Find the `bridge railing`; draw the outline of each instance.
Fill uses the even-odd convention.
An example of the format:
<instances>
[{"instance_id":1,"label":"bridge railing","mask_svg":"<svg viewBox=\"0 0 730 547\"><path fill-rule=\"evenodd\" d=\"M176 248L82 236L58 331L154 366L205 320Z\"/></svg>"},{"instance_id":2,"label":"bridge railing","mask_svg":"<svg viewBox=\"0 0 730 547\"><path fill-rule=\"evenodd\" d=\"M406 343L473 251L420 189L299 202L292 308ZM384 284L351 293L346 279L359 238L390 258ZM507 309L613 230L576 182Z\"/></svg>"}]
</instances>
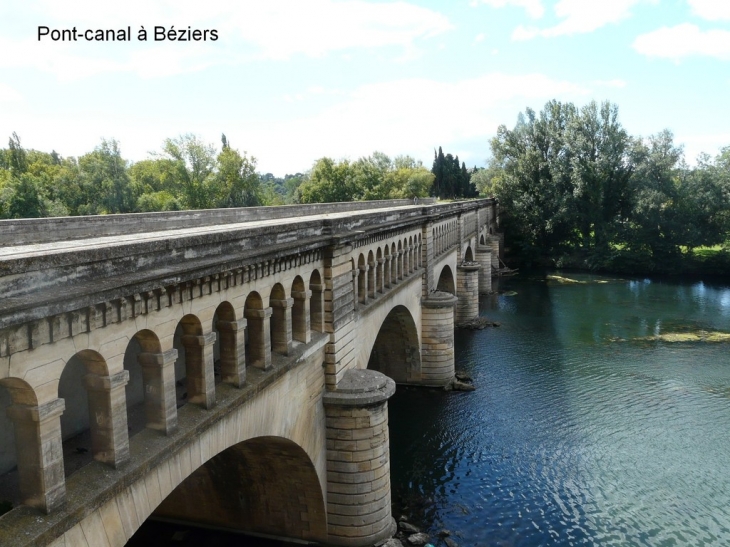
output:
<instances>
[{"instance_id":1,"label":"bridge railing","mask_svg":"<svg viewBox=\"0 0 730 547\"><path fill-rule=\"evenodd\" d=\"M274 206L180 211L152 213L140 213L68 217L58 217L35 219L0 220L0 247L53 242L77 239L180 229L217 225L289 218L414 205L430 205L436 202L436 198L419 198L415 199L405 199Z\"/></svg>"}]
</instances>

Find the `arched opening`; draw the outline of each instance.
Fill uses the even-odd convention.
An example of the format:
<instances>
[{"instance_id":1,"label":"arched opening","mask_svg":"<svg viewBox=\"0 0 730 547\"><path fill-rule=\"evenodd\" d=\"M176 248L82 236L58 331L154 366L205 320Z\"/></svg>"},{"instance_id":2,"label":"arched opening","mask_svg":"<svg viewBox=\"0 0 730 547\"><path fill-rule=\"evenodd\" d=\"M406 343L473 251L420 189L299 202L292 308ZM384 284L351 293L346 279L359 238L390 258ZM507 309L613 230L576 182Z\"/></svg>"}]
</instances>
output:
<instances>
[{"instance_id":1,"label":"arched opening","mask_svg":"<svg viewBox=\"0 0 730 547\"><path fill-rule=\"evenodd\" d=\"M409 310L403 306L399 305L392 309L386 317L381 326L369 357L368 368L378 371L390 377L397 383L403 383L416 382L420 380L421 366L419 345L417 328Z\"/></svg>"},{"instance_id":2,"label":"arched opening","mask_svg":"<svg viewBox=\"0 0 730 547\"><path fill-rule=\"evenodd\" d=\"M311 292L310 311L310 326L313 331L318 332L324 332L324 288L319 271L315 269L310 275L309 286Z\"/></svg>"},{"instance_id":3,"label":"arched opening","mask_svg":"<svg viewBox=\"0 0 730 547\"><path fill-rule=\"evenodd\" d=\"M29 435L31 429L27 423L15 423L11 417L11 407L17 406L33 408L38 406L38 400L34 390L24 381L18 378L5 378L0 381L0 516L24 501L21 489L32 490L33 485L22 479L37 474L37 470L29 466L35 463L29 453L33 448L28 437L37 437L37 435Z\"/></svg>"},{"instance_id":4,"label":"arched opening","mask_svg":"<svg viewBox=\"0 0 730 547\"><path fill-rule=\"evenodd\" d=\"M97 352L90 350L82 350L74 355L65 365L58 384L58 397L65 401L65 409L60 419L65 477L70 475L94 459L115 466L128 458L128 440L126 398L116 391L125 389L128 376L126 372L110 377L105 359Z\"/></svg>"},{"instance_id":5,"label":"arched opening","mask_svg":"<svg viewBox=\"0 0 730 547\"><path fill-rule=\"evenodd\" d=\"M265 310L263 307L263 301L258 292L252 291L247 297L244 306L244 314L247 320L246 362L255 367L265 369L269 367L271 362L270 347L270 332L268 328L268 320L271 314L271 309Z\"/></svg>"},{"instance_id":6,"label":"arched opening","mask_svg":"<svg viewBox=\"0 0 730 547\"><path fill-rule=\"evenodd\" d=\"M231 302L223 301L216 309L212 323L212 330L216 335L213 350L215 383L225 382L236 387L242 387L245 382L245 344L246 336L245 321L239 321Z\"/></svg>"},{"instance_id":7,"label":"arched opening","mask_svg":"<svg viewBox=\"0 0 730 547\"><path fill-rule=\"evenodd\" d=\"M485 238L483 233L480 238L480 243L481 245L485 245Z\"/></svg>"},{"instance_id":8,"label":"arched opening","mask_svg":"<svg viewBox=\"0 0 730 547\"><path fill-rule=\"evenodd\" d=\"M125 391L127 406L127 418L130 438L146 428L169 432L167 418L175 420L177 418L165 416L171 411L165 412L165 388L172 390L171 382L167 381L167 387L164 380L164 367L170 363L165 363L159 339L153 331L145 329L136 333L129 342L125 351L123 364L129 375L129 381L126 386ZM181 394L185 388L181 386ZM170 360L172 355L166 356Z\"/></svg>"},{"instance_id":9,"label":"arched opening","mask_svg":"<svg viewBox=\"0 0 730 547\"><path fill-rule=\"evenodd\" d=\"M203 525L309 541L323 541L327 539L326 511L317 472L307 453L293 441L279 437L258 437L237 444L216 455L186 478L154 511L152 516L194 522Z\"/></svg>"},{"instance_id":10,"label":"arched opening","mask_svg":"<svg viewBox=\"0 0 730 547\"><path fill-rule=\"evenodd\" d=\"M391 246L391 266L390 270L391 280L391 284L394 285L396 284L398 279L397 276L397 263L398 259L396 246L394 242Z\"/></svg>"},{"instance_id":11,"label":"arched opening","mask_svg":"<svg viewBox=\"0 0 730 547\"><path fill-rule=\"evenodd\" d=\"M414 261L415 255L415 250L413 244L413 238L409 236L408 243L408 274L412 273L415 269Z\"/></svg>"},{"instance_id":12,"label":"arched opening","mask_svg":"<svg viewBox=\"0 0 730 547\"><path fill-rule=\"evenodd\" d=\"M397 279L402 281L403 277L403 267L404 253L401 241L398 241L397 256Z\"/></svg>"},{"instance_id":13,"label":"arched opening","mask_svg":"<svg viewBox=\"0 0 730 547\"><path fill-rule=\"evenodd\" d=\"M368 273L367 278L368 292L368 296L370 299L374 299L376 295L375 277L376 269L376 265L372 249L368 254L367 265L368 263Z\"/></svg>"},{"instance_id":14,"label":"arched opening","mask_svg":"<svg viewBox=\"0 0 730 547\"><path fill-rule=\"evenodd\" d=\"M448 265L445 265L442 270L439 277L437 285L436 290L453 294L454 295L456 294L455 289L455 285L453 273L451 269Z\"/></svg>"},{"instance_id":15,"label":"arched opening","mask_svg":"<svg viewBox=\"0 0 730 547\"><path fill-rule=\"evenodd\" d=\"M384 292L384 285L383 276L384 262L381 248L379 247L376 254L376 280L375 278L376 286L376 291L381 293Z\"/></svg>"},{"instance_id":16,"label":"arched opening","mask_svg":"<svg viewBox=\"0 0 730 547\"><path fill-rule=\"evenodd\" d=\"M465 252L464 258L464 262L474 262L474 258L471 246L468 246Z\"/></svg>"},{"instance_id":17,"label":"arched opening","mask_svg":"<svg viewBox=\"0 0 730 547\"><path fill-rule=\"evenodd\" d=\"M270 323L270 328L271 350L282 355L289 355L292 347L291 302L287 300L286 294L284 288L280 283L276 283L272 288L269 301L272 312Z\"/></svg>"},{"instance_id":18,"label":"arched opening","mask_svg":"<svg viewBox=\"0 0 730 547\"><path fill-rule=\"evenodd\" d=\"M384 287L389 289L391 285L391 258L389 246L385 244L383 269Z\"/></svg>"},{"instance_id":19,"label":"arched opening","mask_svg":"<svg viewBox=\"0 0 730 547\"><path fill-rule=\"evenodd\" d=\"M303 279L299 276L296 276L292 284L291 293L293 299L292 314L292 339L298 342L307 343L310 341L310 322L311 318L310 311L310 296L305 287Z\"/></svg>"},{"instance_id":20,"label":"arched opening","mask_svg":"<svg viewBox=\"0 0 730 547\"><path fill-rule=\"evenodd\" d=\"M178 408L189 402L200 405L207 409L213 408L215 401L215 381L213 357L213 347L215 339L215 333L210 332L205 336L200 320L194 314L188 314L183 317L178 324L174 337L174 346L179 351L175 367L176 385L180 387L185 386L185 391L178 390L179 396L177 402Z\"/></svg>"},{"instance_id":21,"label":"arched opening","mask_svg":"<svg viewBox=\"0 0 730 547\"><path fill-rule=\"evenodd\" d=\"M367 294L366 290L367 286L366 267L365 258L363 254L360 254L358 260L358 267L359 271L358 280L358 288L357 292L358 296L358 300L361 304L365 304L367 301Z\"/></svg>"}]
</instances>

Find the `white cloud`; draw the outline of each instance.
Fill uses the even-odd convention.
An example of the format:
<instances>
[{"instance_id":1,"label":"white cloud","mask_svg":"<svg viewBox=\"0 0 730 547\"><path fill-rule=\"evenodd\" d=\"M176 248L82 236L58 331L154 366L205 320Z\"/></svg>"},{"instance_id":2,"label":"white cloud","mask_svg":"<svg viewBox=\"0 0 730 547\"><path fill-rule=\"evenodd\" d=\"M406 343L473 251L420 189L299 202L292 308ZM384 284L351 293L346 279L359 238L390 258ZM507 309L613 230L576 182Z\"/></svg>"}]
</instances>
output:
<instances>
[{"instance_id":1,"label":"white cloud","mask_svg":"<svg viewBox=\"0 0 730 547\"><path fill-rule=\"evenodd\" d=\"M705 19L714 21L717 20L730 20L730 2L727 0L688 0L688 2L695 14Z\"/></svg>"},{"instance_id":2,"label":"white cloud","mask_svg":"<svg viewBox=\"0 0 730 547\"><path fill-rule=\"evenodd\" d=\"M519 110L528 104L535 104L539 109L548 99L578 100L588 95L590 90L579 84L550 78L541 74L513 75L494 73L475 78L451 83L426 79L410 79L366 85L341 95L339 101L315 114L279 124L247 128L250 134L235 136L235 142L256 142L256 154L262 171L291 172L308 168L314 160L322 156L355 158L372 153L376 149L392 155L408 153L429 163L431 150L440 144L471 141L483 142L486 155L487 140L500 123L511 123ZM459 156L468 163L482 162L482 156ZM505 110L514 111L513 119L504 119ZM282 158L281 149L289 152Z\"/></svg>"},{"instance_id":3,"label":"white cloud","mask_svg":"<svg viewBox=\"0 0 730 547\"><path fill-rule=\"evenodd\" d=\"M489 5L495 8L501 8L510 5L524 8L530 18L536 19L541 18L544 13L544 8L542 4L542 0L481 0L482 3ZM474 0L471 5L476 6L478 1Z\"/></svg>"},{"instance_id":4,"label":"white cloud","mask_svg":"<svg viewBox=\"0 0 730 547\"><path fill-rule=\"evenodd\" d=\"M685 158L690 164L694 165L698 156L702 153L706 153L714 158L719 152L721 148L730 145L730 131L723 133L714 133L704 134L682 133L675 135L675 142L684 145Z\"/></svg>"},{"instance_id":5,"label":"white cloud","mask_svg":"<svg viewBox=\"0 0 730 547\"><path fill-rule=\"evenodd\" d=\"M647 56L672 59L677 61L683 58L696 55L713 57L723 60L730 60L730 31L722 30L714 30L702 31L696 25L686 23L671 27L663 27L655 31L638 36L632 45L637 52Z\"/></svg>"},{"instance_id":6,"label":"white cloud","mask_svg":"<svg viewBox=\"0 0 730 547\"><path fill-rule=\"evenodd\" d=\"M0 82L0 103L7 102L18 102L23 100L22 95L9 85Z\"/></svg>"},{"instance_id":7,"label":"white cloud","mask_svg":"<svg viewBox=\"0 0 730 547\"><path fill-rule=\"evenodd\" d=\"M609 80L596 80L591 83L598 87L606 87L620 89L625 88L627 84L625 80L619 79L613 79Z\"/></svg>"},{"instance_id":8,"label":"white cloud","mask_svg":"<svg viewBox=\"0 0 730 547\"><path fill-rule=\"evenodd\" d=\"M146 78L196 71L218 65L236 65L255 59L288 59L296 55L319 57L335 52L344 53L351 50L395 47L403 50L396 60L410 59L418 55L418 42L444 33L453 28L448 19L440 13L405 2L371 3L360 0L311 0L307 2L296 0L241 1L207 0L203 3L189 0L127 0L124 4L86 0L70 2L44 0L28 7L43 15L43 23L52 28L104 29L132 27L133 43L122 44L39 42L34 38L22 40L0 39L2 50L8 52L0 58L0 67L31 66L68 80L106 72L131 72ZM154 42L153 31L155 26L185 30L190 26L194 29L217 29L218 41L187 43ZM135 35L143 24L149 35L147 42L138 42Z\"/></svg>"},{"instance_id":9,"label":"white cloud","mask_svg":"<svg viewBox=\"0 0 730 547\"><path fill-rule=\"evenodd\" d=\"M542 29L531 27L518 26L513 33L512 39L518 41L531 39L538 36L551 37L592 32L608 24L615 23L630 17L632 6L644 1L655 3L659 0L561 0L555 5L554 10L557 17L564 20L554 26Z\"/></svg>"},{"instance_id":10,"label":"white cloud","mask_svg":"<svg viewBox=\"0 0 730 547\"><path fill-rule=\"evenodd\" d=\"M473 43L476 44L484 41L485 37L485 34L481 33L474 38L474 39Z\"/></svg>"}]
</instances>

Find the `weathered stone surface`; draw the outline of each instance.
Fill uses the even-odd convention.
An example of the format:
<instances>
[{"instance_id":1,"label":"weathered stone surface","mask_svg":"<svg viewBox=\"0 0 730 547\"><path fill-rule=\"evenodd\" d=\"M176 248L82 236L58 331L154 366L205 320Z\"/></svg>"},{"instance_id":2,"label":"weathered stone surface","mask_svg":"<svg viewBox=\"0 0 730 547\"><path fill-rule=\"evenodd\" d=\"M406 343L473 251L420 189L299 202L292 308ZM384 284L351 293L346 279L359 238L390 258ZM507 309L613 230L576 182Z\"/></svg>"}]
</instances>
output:
<instances>
[{"instance_id":1,"label":"weathered stone surface","mask_svg":"<svg viewBox=\"0 0 730 547\"><path fill-rule=\"evenodd\" d=\"M407 522L403 521L399 522L398 526L399 530L406 533L411 534L419 533L420 529L417 527Z\"/></svg>"},{"instance_id":2,"label":"weathered stone surface","mask_svg":"<svg viewBox=\"0 0 730 547\"><path fill-rule=\"evenodd\" d=\"M390 511L387 399L395 389L393 380L366 368L374 350L389 364L383 369L405 383L443 387L454 377L454 312L458 301L471 309L475 301L474 263L457 267L457 258L474 255L477 238L497 228L493 199L444 204L400 202L333 204L286 208L180 212L83 218L0 221L0 384L13 401L11 426L0 429L0 444L18 436L13 459L0 461L0 471L19 465L22 500L51 514L39 520L34 509L18 506L3 517L0 544L10 536L17 545L104 539L114 546L128 539L164 498L224 451L249 438L282 438L298 445L316 470L316 479L301 491L326 493L326 505L298 499L278 499L253 475L248 487L257 489L257 521L264 529L285 513L287 535L326 543L362 547L387 539L397 530ZM63 373L75 367L72 388L64 385L67 415L88 415L92 432L88 455L98 460L65 479L59 416L45 410L63 408L58 396ZM228 510L216 511L211 492L234 494L213 488L199 494L210 503L199 512L215 521ZM435 291L438 274L448 268L453 275L448 294ZM127 409L139 408L138 426L127 422ZM287 449L281 452L284 461L297 461ZM239 507L244 499L238 497L224 507Z\"/></svg>"},{"instance_id":3,"label":"weathered stone surface","mask_svg":"<svg viewBox=\"0 0 730 547\"><path fill-rule=\"evenodd\" d=\"M421 532L414 534L410 535L407 540L411 545L420 546L426 545L429 541L429 536L425 533Z\"/></svg>"}]
</instances>

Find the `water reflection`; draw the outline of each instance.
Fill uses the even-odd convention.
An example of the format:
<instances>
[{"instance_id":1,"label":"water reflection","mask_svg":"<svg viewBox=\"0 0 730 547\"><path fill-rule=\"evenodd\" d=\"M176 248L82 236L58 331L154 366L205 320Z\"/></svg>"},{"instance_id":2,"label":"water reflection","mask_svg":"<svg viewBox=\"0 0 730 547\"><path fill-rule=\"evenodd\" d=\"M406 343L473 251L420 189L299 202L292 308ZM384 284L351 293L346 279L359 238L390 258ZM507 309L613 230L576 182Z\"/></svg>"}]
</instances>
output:
<instances>
[{"instance_id":1,"label":"water reflection","mask_svg":"<svg viewBox=\"0 0 730 547\"><path fill-rule=\"evenodd\" d=\"M448 394L434 391L400 390L390 404L391 450L395 509L429 525L432 534L444 527L460 533L460 545L730 545L730 459L730 369L727 344L636 342L637 338L681 330L705 329L730 332L727 310L728 287L627 280L598 283L595 276L581 276L588 283L554 284L539 280L509 280L500 289L514 291L517 295L484 297L481 313L502 324L501 328L457 333L458 366L471 372L479 389L472 393Z\"/></svg>"}]
</instances>

